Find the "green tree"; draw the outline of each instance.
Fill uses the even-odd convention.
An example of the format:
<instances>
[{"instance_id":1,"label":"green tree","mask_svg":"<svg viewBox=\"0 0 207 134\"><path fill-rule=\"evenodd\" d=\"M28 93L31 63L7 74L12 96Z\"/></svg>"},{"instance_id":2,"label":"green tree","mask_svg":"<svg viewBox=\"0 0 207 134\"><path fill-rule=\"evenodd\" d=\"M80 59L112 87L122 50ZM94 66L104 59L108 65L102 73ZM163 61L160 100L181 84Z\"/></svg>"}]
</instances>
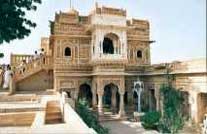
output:
<instances>
[{"instance_id":1,"label":"green tree","mask_svg":"<svg viewBox=\"0 0 207 134\"><path fill-rule=\"evenodd\" d=\"M99 134L109 134L109 130L106 128L102 126L101 125L98 120L97 116L95 116L93 112L88 108L88 104L86 100L85 99L83 100L79 100L76 106L76 111L83 120L88 126L88 127L92 128Z\"/></svg>"},{"instance_id":2,"label":"green tree","mask_svg":"<svg viewBox=\"0 0 207 134\"><path fill-rule=\"evenodd\" d=\"M164 133L177 133L178 131L178 130L182 129L182 128L184 124L184 119L181 111L182 107L182 102L183 104L184 99L180 91L174 88L170 85L163 85L160 89L163 102L163 111L159 126L160 130Z\"/></svg>"},{"instance_id":3,"label":"green tree","mask_svg":"<svg viewBox=\"0 0 207 134\"><path fill-rule=\"evenodd\" d=\"M173 134L178 132L178 130L182 129L184 124L184 117L181 112L182 106L184 99L179 89L174 88L172 83L175 78L176 77L172 74L170 74L171 70L171 66L170 64L166 64L166 74L167 84L163 84L160 89L160 93L161 99L163 103L163 109L162 114L159 125L160 130L164 133L173 133Z\"/></svg>"},{"instance_id":4,"label":"green tree","mask_svg":"<svg viewBox=\"0 0 207 134\"><path fill-rule=\"evenodd\" d=\"M26 11L34 11L38 8L37 7L36 5L41 3L41 0L1 0L0 3L0 44L4 43L2 42L6 42L8 43L13 40L16 39L22 39L29 35L31 32L31 28L37 27L36 26L36 24L30 20L26 18Z\"/></svg>"},{"instance_id":5,"label":"green tree","mask_svg":"<svg viewBox=\"0 0 207 134\"><path fill-rule=\"evenodd\" d=\"M142 126L146 129L153 129L157 130L158 125L160 120L161 114L160 112L155 111L151 111L146 113L145 114L145 115L141 117Z\"/></svg>"},{"instance_id":6,"label":"green tree","mask_svg":"<svg viewBox=\"0 0 207 134\"><path fill-rule=\"evenodd\" d=\"M3 58L4 56L4 54L2 53L0 53L0 58Z\"/></svg>"}]
</instances>

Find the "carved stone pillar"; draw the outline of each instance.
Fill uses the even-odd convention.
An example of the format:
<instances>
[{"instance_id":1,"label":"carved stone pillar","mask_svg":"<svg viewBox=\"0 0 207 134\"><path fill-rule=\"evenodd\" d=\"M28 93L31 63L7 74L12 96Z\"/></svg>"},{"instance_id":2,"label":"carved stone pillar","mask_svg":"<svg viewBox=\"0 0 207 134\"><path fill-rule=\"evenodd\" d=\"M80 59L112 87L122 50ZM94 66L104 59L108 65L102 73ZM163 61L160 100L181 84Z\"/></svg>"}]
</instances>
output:
<instances>
[{"instance_id":1,"label":"carved stone pillar","mask_svg":"<svg viewBox=\"0 0 207 134\"><path fill-rule=\"evenodd\" d=\"M92 82L92 91L93 95L92 102L93 107L95 110L97 103L97 97L96 96L97 92L96 83L94 79Z\"/></svg>"},{"instance_id":2,"label":"carved stone pillar","mask_svg":"<svg viewBox=\"0 0 207 134\"><path fill-rule=\"evenodd\" d=\"M54 74L54 91L55 93L58 89L58 87L56 86L58 86L57 82L57 78Z\"/></svg>"},{"instance_id":3,"label":"carved stone pillar","mask_svg":"<svg viewBox=\"0 0 207 134\"><path fill-rule=\"evenodd\" d=\"M160 96L160 92L159 88L161 88L159 86L155 86L155 91L156 105L156 109L157 111L161 110L161 109L160 102L161 104Z\"/></svg>"},{"instance_id":4,"label":"carved stone pillar","mask_svg":"<svg viewBox=\"0 0 207 134\"><path fill-rule=\"evenodd\" d=\"M119 95L120 93L120 102L119 106L120 104L119 108L120 106L119 113L120 118L121 117L125 116L125 112L124 99L124 92L120 92Z\"/></svg>"},{"instance_id":5,"label":"carved stone pillar","mask_svg":"<svg viewBox=\"0 0 207 134\"><path fill-rule=\"evenodd\" d=\"M74 92L74 100L77 101L78 101L78 92L79 94L78 90L80 89L76 88Z\"/></svg>"},{"instance_id":6,"label":"carved stone pillar","mask_svg":"<svg viewBox=\"0 0 207 134\"><path fill-rule=\"evenodd\" d=\"M190 94L190 100L189 100L191 107L190 111L191 110L190 112L191 114L191 119L196 123L198 123L199 122L198 117L198 93L196 92L191 91Z\"/></svg>"},{"instance_id":7,"label":"carved stone pillar","mask_svg":"<svg viewBox=\"0 0 207 134\"><path fill-rule=\"evenodd\" d=\"M103 52L103 41L100 41L100 53L102 56Z\"/></svg>"},{"instance_id":8,"label":"carved stone pillar","mask_svg":"<svg viewBox=\"0 0 207 134\"><path fill-rule=\"evenodd\" d=\"M103 91L98 91L98 110L99 114L103 114Z\"/></svg>"},{"instance_id":9,"label":"carved stone pillar","mask_svg":"<svg viewBox=\"0 0 207 134\"><path fill-rule=\"evenodd\" d=\"M117 105L116 99L116 95L117 91L114 89L112 89L112 99L111 97L112 103L112 107L111 107L114 114L116 111L116 103Z\"/></svg>"}]
</instances>

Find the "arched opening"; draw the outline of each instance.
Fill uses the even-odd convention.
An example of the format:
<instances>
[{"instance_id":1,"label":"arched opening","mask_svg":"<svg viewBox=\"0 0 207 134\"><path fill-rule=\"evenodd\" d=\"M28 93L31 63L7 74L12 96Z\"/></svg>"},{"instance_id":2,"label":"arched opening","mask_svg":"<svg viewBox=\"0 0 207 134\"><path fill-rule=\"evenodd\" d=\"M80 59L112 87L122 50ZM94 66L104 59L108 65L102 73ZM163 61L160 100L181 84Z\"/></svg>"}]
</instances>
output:
<instances>
[{"instance_id":1,"label":"arched opening","mask_svg":"<svg viewBox=\"0 0 207 134\"><path fill-rule=\"evenodd\" d=\"M105 86L104 89L103 103L104 105L104 112L112 112L113 114L117 114L119 109L119 102L120 100L118 91L118 87L116 85L112 84L109 84Z\"/></svg>"},{"instance_id":2,"label":"arched opening","mask_svg":"<svg viewBox=\"0 0 207 134\"><path fill-rule=\"evenodd\" d=\"M142 52L143 51L139 50L137 52L137 58L142 58Z\"/></svg>"},{"instance_id":3,"label":"arched opening","mask_svg":"<svg viewBox=\"0 0 207 134\"><path fill-rule=\"evenodd\" d=\"M189 119L190 115L190 110L189 97L189 93L186 91L181 91L181 96L182 94L184 101L183 99L181 112L183 116L187 119Z\"/></svg>"},{"instance_id":4,"label":"arched opening","mask_svg":"<svg viewBox=\"0 0 207 134\"><path fill-rule=\"evenodd\" d=\"M198 114L197 119L198 117L198 122L201 123L202 122L204 118L206 113L207 113L207 93L199 93L197 97L197 105L196 103L197 106L198 112L197 116Z\"/></svg>"},{"instance_id":5,"label":"arched opening","mask_svg":"<svg viewBox=\"0 0 207 134\"><path fill-rule=\"evenodd\" d=\"M67 48L66 46L64 55L67 56L71 56L71 50L68 46Z\"/></svg>"},{"instance_id":6,"label":"arched opening","mask_svg":"<svg viewBox=\"0 0 207 134\"><path fill-rule=\"evenodd\" d=\"M150 98L149 100L149 95L148 91L144 90L145 91L142 91L139 95L138 92L134 91L133 94L133 99L134 111L139 112L148 112L149 110L149 102ZM136 86L139 87L139 86L140 85Z\"/></svg>"},{"instance_id":7,"label":"arched opening","mask_svg":"<svg viewBox=\"0 0 207 134\"><path fill-rule=\"evenodd\" d=\"M106 54L114 54L114 50L113 41L109 38L105 37L103 43L103 53Z\"/></svg>"},{"instance_id":8,"label":"arched opening","mask_svg":"<svg viewBox=\"0 0 207 134\"><path fill-rule=\"evenodd\" d=\"M136 92L133 92L133 99L134 111L137 111L138 107L138 96Z\"/></svg>"},{"instance_id":9,"label":"arched opening","mask_svg":"<svg viewBox=\"0 0 207 134\"><path fill-rule=\"evenodd\" d=\"M106 54L120 54L121 50L121 44L119 38L116 34L112 33L109 33L104 36L103 45L103 53Z\"/></svg>"},{"instance_id":10,"label":"arched opening","mask_svg":"<svg viewBox=\"0 0 207 134\"><path fill-rule=\"evenodd\" d=\"M155 111L156 109L156 100L157 102L155 95L155 90L153 89L149 89L149 111Z\"/></svg>"},{"instance_id":11,"label":"arched opening","mask_svg":"<svg viewBox=\"0 0 207 134\"><path fill-rule=\"evenodd\" d=\"M124 104L127 105L128 103L128 92L126 91L124 95Z\"/></svg>"},{"instance_id":12,"label":"arched opening","mask_svg":"<svg viewBox=\"0 0 207 134\"><path fill-rule=\"evenodd\" d=\"M92 96L91 87L87 84L82 84L79 89L78 100L82 99L80 100L86 100L90 107L92 106Z\"/></svg>"}]
</instances>

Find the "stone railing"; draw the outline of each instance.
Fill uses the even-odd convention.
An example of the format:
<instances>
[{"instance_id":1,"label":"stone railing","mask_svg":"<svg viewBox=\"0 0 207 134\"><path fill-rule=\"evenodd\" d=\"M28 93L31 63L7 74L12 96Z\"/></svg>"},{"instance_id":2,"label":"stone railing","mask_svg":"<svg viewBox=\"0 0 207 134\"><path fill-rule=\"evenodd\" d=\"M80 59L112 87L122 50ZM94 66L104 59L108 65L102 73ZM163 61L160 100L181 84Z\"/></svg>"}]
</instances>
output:
<instances>
[{"instance_id":1,"label":"stone railing","mask_svg":"<svg viewBox=\"0 0 207 134\"><path fill-rule=\"evenodd\" d=\"M32 59L33 59L34 56L32 55L25 55L15 54L11 54L11 66L17 66L22 63L22 61L28 62L29 61Z\"/></svg>"},{"instance_id":2,"label":"stone railing","mask_svg":"<svg viewBox=\"0 0 207 134\"><path fill-rule=\"evenodd\" d=\"M83 64L81 65L89 64L90 59L88 58L55 58L54 64L57 66L64 65L77 65L80 64L78 65Z\"/></svg>"},{"instance_id":3,"label":"stone railing","mask_svg":"<svg viewBox=\"0 0 207 134\"><path fill-rule=\"evenodd\" d=\"M48 56L43 56L39 58L31 61L27 63L24 64L24 65L14 68L14 80L17 82L22 79L35 73L43 69L51 69L53 64L52 59L52 57Z\"/></svg>"},{"instance_id":4,"label":"stone railing","mask_svg":"<svg viewBox=\"0 0 207 134\"><path fill-rule=\"evenodd\" d=\"M95 12L98 14L104 14L113 15L122 16L126 16L126 10L113 8L107 7L102 7L100 8L96 8Z\"/></svg>"},{"instance_id":5,"label":"stone railing","mask_svg":"<svg viewBox=\"0 0 207 134\"><path fill-rule=\"evenodd\" d=\"M123 59L124 56L120 54L107 54L101 53L103 54L100 54L101 59L110 59L114 60L119 59Z\"/></svg>"}]
</instances>

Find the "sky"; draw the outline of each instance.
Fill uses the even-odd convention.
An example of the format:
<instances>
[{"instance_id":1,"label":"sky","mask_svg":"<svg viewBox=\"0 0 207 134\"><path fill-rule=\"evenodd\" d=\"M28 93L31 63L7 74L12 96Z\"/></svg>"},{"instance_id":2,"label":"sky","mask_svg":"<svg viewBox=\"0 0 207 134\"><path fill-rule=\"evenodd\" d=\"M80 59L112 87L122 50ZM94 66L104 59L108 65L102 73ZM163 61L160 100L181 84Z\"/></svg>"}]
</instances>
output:
<instances>
[{"instance_id":1,"label":"sky","mask_svg":"<svg viewBox=\"0 0 207 134\"><path fill-rule=\"evenodd\" d=\"M177 60L186 60L206 57L206 0L96 0L100 7L101 5L113 7L122 8L127 10L128 19L132 18L149 20L150 24L150 36L151 40L157 41L151 45L151 60L153 64L158 63L169 62ZM10 44L5 43L0 46L0 52L3 52L5 56L4 58L0 59L0 64L10 62L10 54L34 54L34 51L40 48L40 41L41 37L48 37L50 34L49 24L49 20L54 20L55 13L61 11L65 12L70 10L70 0L42 0L42 4L38 6L37 12L31 12L27 13L27 17L37 23L37 27L33 29L31 35L22 40L15 40L9 43ZM79 11L81 15L88 15L91 10L94 6L95 0L73 0L72 4L75 9Z\"/></svg>"}]
</instances>

